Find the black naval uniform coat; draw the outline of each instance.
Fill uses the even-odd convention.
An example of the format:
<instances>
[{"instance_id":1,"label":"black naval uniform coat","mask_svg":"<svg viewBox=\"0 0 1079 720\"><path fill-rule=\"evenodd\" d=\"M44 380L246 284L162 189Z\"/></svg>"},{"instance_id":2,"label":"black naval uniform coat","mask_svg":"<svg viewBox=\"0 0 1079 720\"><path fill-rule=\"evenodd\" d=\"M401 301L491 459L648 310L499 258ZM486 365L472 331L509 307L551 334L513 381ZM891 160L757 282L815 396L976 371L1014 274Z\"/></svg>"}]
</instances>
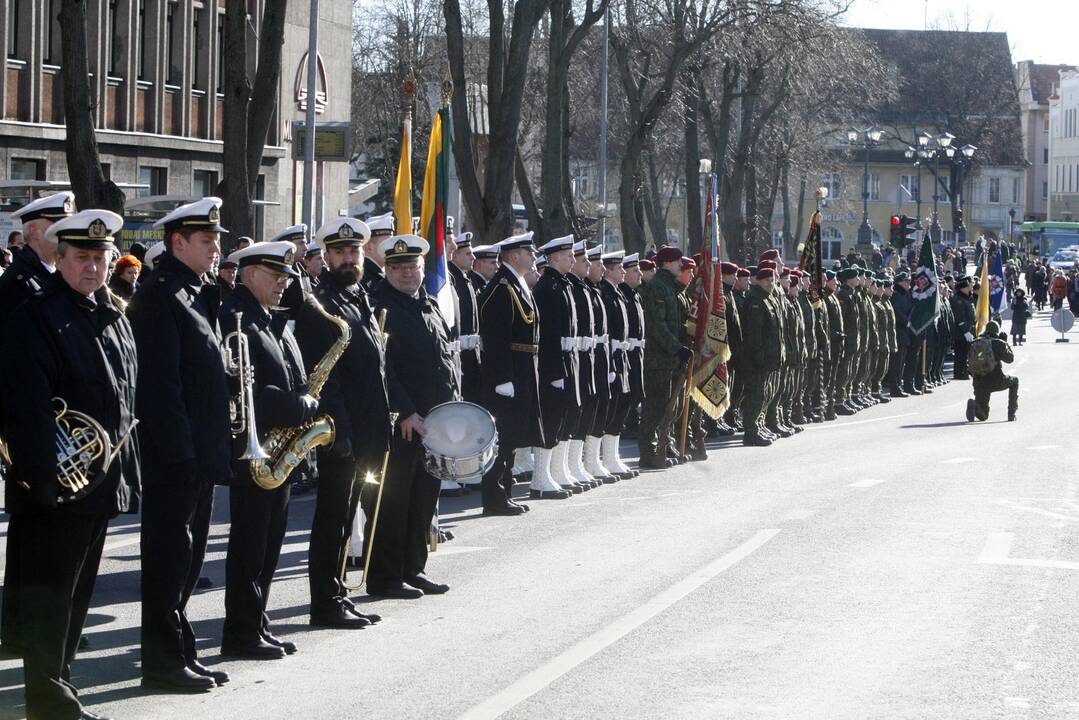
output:
<instances>
[{"instance_id":1,"label":"black naval uniform coat","mask_svg":"<svg viewBox=\"0 0 1079 720\"><path fill-rule=\"evenodd\" d=\"M425 450L417 432L406 442L399 429L399 423L416 413L424 419L435 406L458 399L459 394L449 328L436 303L421 286L415 298L400 292L387 281L382 283L372 295L378 310L386 312L386 364L390 408L397 416L397 427L384 481L377 536L372 550L364 546L371 558L367 587L370 593L398 586L404 579L423 574L427 560L428 538L439 495L440 482L425 470ZM373 515L378 493L366 492L362 499L368 518Z\"/></svg>"},{"instance_id":2,"label":"black naval uniform coat","mask_svg":"<svg viewBox=\"0 0 1079 720\"><path fill-rule=\"evenodd\" d=\"M552 267L548 267L532 289L539 316L539 344L538 363L539 383L546 447L551 450L560 441L568 440L572 430L567 425L577 415L570 412L570 408L579 405L578 364L576 353L576 311L569 282L564 275ZM560 383L562 387L555 387L552 383Z\"/></svg>"},{"instance_id":3,"label":"black naval uniform coat","mask_svg":"<svg viewBox=\"0 0 1079 720\"><path fill-rule=\"evenodd\" d=\"M25 641L23 650L28 717L79 717L80 704L68 679L92 594L109 519L117 513L139 510L139 452L137 439L129 436L97 487L82 499L58 505L55 396L63 399L71 410L85 413L100 423L114 446L131 431L134 422L137 373L135 340L129 324L103 287L92 300L76 292L59 278L8 318L0 361L0 389L5 407L19 409L7 416L4 431L14 461L7 479L8 510L25 521L22 528L19 627Z\"/></svg>"},{"instance_id":4,"label":"black naval uniform coat","mask_svg":"<svg viewBox=\"0 0 1079 720\"><path fill-rule=\"evenodd\" d=\"M645 329L644 324L644 312L639 289L633 288L626 283L622 283L620 287L627 304L628 337L632 346L627 355L629 366L630 409L636 406L643 397L643 361Z\"/></svg>"},{"instance_id":5,"label":"black naval uniform coat","mask_svg":"<svg viewBox=\"0 0 1079 720\"><path fill-rule=\"evenodd\" d=\"M23 302L50 285L53 276L30 246L26 245L15 252L11 266L0 275L0 330L4 329L7 319ZM6 549L7 555L4 574L2 605L0 612L0 632L3 646L17 653L21 643L19 622L17 618L19 605L17 588L21 571L21 554L23 517L13 511L11 490L6 499L8 511L12 513L8 524ZM0 335L0 348L8 342L4 336Z\"/></svg>"},{"instance_id":6,"label":"black naval uniform coat","mask_svg":"<svg viewBox=\"0 0 1079 720\"><path fill-rule=\"evenodd\" d=\"M309 551L309 581L312 615L333 613L341 601L341 589L337 581L360 495L360 482L355 481L358 473L380 473L384 453L389 449L392 430L386 384L385 349L376 314L362 285L343 286L332 272L324 272L314 293L315 298L327 312L346 321L351 331L351 339L344 353L333 368L320 396L320 412L328 413L335 424L336 440L332 447L318 449L319 483ZM297 321L295 332L309 375L340 336L338 328L316 312L306 312Z\"/></svg>"},{"instance_id":7,"label":"black naval uniform coat","mask_svg":"<svg viewBox=\"0 0 1079 720\"><path fill-rule=\"evenodd\" d=\"M589 290L584 280L569 272L565 277L568 282L576 313L576 325L574 333L578 340L577 348L578 368L578 391L581 403L580 411L574 419L576 427L570 429L570 434L574 439L583 441L590 428L590 422L594 415L597 386L595 376L595 350L592 344L596 333L593 307Z\"/></svg>"},{"instance_id":8,"label":"black naval uniform coat","mask_svg":"<svg viewBox=\"0 0 1079 720\"><path fill-rule=\"evenodd\" d=\"M226 379L218 321L219 289L215 283L208 283L167 252L158 258L153 274L137 290L127 310L136 340L140 370L138 392L139 439L143 457L144 501L141 550L144 560L141 579L143 604L142 653L143 673L169 673L188 665L196 658L194 634L186 617L186 606L202 565L212 509L214 483L227 480L231 473L231 441L228 402L230 389Z\"/></svg>"},{"instance_id":9,"label":"black naval uniform coat","mask_svg":"<svg viewBox=\"0 0 1079 720\"><path fill-rule=\"evenodd\" d=\"M457 295L459 304L458 325L462 346L460 351L461 369L461 396L467 402L480 403L480 385L481 349L478 347L465 349L464 345L469 343L469 339L473 337L478 338L478 326L479 322L477 300L477 290L462 270L451 262L448 264L450 277Z\"/></svg>"},{"instance_id":10,"label":"black naval uniform coat","mask_svg":"<svg viewBox=\"0 0 1079 720\"><path fill-rule=\"evenodd\" d=\"M382 267L371 258L365 256L363 267L363 276L360 283L364 290L370 294L385 280L385 273Z\"/></svg>"},{"instance_id":11,"label":"black naval uniform coat","mask_svg":"<svg viewBox=\"0 0 1079 720\"><path fill-rule=\"evenodd\" d=\"M240 459L247 446L247 433L239 433L233 440L233 474L229 481L230 525L226 567L224 647L241 648L259 641L261 631L267 628L266 603L287 526L291 478L276 489L264 489L254 484L249 461ZM307 391L306 376L299 347L288 325L289 316L286 310L266 311L245 286L239 284L222 305L219 322L225 327L236 327L235 314L240 312L242 332L247 339L254 376L254 404L258 438L263 446L268 431L277 427L295 427L313 418L317 407L301 400Z\"/></svg>"}]
</instances>

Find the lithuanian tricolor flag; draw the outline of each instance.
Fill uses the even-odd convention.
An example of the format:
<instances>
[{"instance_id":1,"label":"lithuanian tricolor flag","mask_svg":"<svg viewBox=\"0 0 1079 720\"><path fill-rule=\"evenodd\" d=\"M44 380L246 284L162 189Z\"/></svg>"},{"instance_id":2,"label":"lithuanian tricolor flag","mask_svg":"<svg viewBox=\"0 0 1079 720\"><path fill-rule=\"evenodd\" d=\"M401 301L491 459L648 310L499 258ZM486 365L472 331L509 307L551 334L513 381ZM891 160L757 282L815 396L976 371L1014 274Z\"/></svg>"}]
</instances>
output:
<instances>
[{"instance_id":1,"label":"lithuanian tricolor flag","mask_svg":"<svg viewBox=\"0 0 1079 720\"><path fill-rule=\"evenodd\" d=\"M452 161L448 109L443 107L437 112L433 123L424 178L420 228L420 232L430 245L425 261L425 288L429 296L437 300L445 320L451 327L456 323L452 291L449 282L446 247L446 212L450 178L450 162Z\"/></svg>"}]
</instances>

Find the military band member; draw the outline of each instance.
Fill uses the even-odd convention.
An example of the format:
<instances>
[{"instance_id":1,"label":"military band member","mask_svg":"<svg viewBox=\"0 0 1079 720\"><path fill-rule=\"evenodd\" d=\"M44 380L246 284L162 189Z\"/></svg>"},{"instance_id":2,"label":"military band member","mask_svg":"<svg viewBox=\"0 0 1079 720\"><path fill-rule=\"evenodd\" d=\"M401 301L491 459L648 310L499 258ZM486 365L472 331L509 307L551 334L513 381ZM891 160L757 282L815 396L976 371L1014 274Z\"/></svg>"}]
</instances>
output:
<instances>
[{"instance_id":1,"label":"military band member","mask_svg":"<svg viewBox=\"0 0 1079 720\"><path fill-rule=\"evenodd\" d=\"M214 486L231 478L229 395L221 346L222 336L218 322L220 288L204 279L220 256L220 235L227 231L219 225L221 200L206 198L181 206L153 225L164 232L165 252L158 258L151 278L141 284L127 310L137 343L140 370L138 392L139 436L145 473L141 548L142 560L142 666L143 686L176 691L203 691L227 680L226 673L208 670L198 662L194 634L185 612L203 562L211 517Z\"/></svg>"},{"instance_id":2,"label":"military band member","mask_svg":"<svg viewBox=\"0 0 1079 720\"><path fill-rule=\"evenodd\" d=\"M466 402L480 403L480 372L482 353L479 340L478 323L477 289L470 279L474 258L472 244L472 233L466 232L454 237L456 248L452 254L448 266L451 281L458 297L459 305L459 333L461 369L461 396Z\"/></svg>"},{"instance_id":3,"label":"military band member","mask_svg":"<svg viewBox=\"0 0 1079 720\"><path fill-rule=\"evenodd\" d=\"M600 461L602 466L619 479L631 478L637 474L624 463L620 456L620 434L632 402L634 408L640 399L632 391L630 352L632 344L631 331L637 308L631 306L623 288L627 273L624 265L625 254L622 250L602 255L604 275L600 288L608 320L609 345L615 379L610 385L611 398L601 443Z\"/></svg>"},{"instance_id":4,"label":"military band member","mask_svg":"<svg viewBox=\"0 0 1079 720\"><path fill-rule=\"evenodd\" d=\"M384 269L385 261L381 254L381 244L384 239L394 235L395 221L393 212L382 215L368 218L366 223L370 233L370 242L365 246L361 284L368 293L372 292L384 278Z\"/></svg>"},{"instance_id":5,"label":"military band member","mask_svg":"<svg viewBox=\"0 0 1079 720\"><path fill-rule=\"evenodd\" d=\"M578 378L579 366L575 333L577 314L571 287L565 276L572 269L574 237L570 235L553 239L539 249L547 259L547 267L533 289L539 320L539 382L540 406L543 416L544 444L533 447L534 465L530 485L530 496L534 499L564 499L581 490L566 474L568 445L572 431L580 421L580 402Z\"/></svg>"},{"instance_id":6,"label":"military band member","mask_svg":"<svg viewBox=\"0 0 1079 720\"><path fill-rule=\"evenodd\" d=\"M73 193L65 191L30 202L12 214L12 218L21 221L23 245L15 250L12 263L0 276L0 328L4 327L9 316L21 303L46 287L54 273L58 251L57 244L45 238L47 231L55 222L70 217L75 209ZM13 514L8 522L4 580L3 605L0 611L0 644L5 652L16 655L21 654L20 624L18 617L23 518Z\"/></svg>"},{"instance_id":7,"label":"military band member","mask_svg":"<svg viewBox=\"0 0 1079 720\"><path fill-rule=\"evenodd\" d=\"M326 268L313 295L325 311L347 322L351 337L343 354L333 367L320 398L320 412L327 412L335 424L335 444L317 449L319 480L309 548L310 625L317 627L356 629L368 625L378 617L359 613L348 599L340 578L362 485L368 477L378 478L391 440L391 426L387 393L385 353L382 332L363 282L366 248L371 232L365 223L352 218L339 218L321 225L314 240L322 247ZM304 313L297 321L295 332L309 373L341 337L340 329L316 313Z\"/></svg>"},{"instance_id":8,"label":"military band member","mask_svg":"<svg viewBox=\"0 0 1079 720\"><path fill-rule=\"evenodd\" d=\"M483 512L487 515L516 515L527 512L527 506L513 502L511 467L515 448L542 446L544 441L538 390L538 359L539 325L534 298L524 279L525 274L535 267L531 232L503 240L499 245L501 266L479 296L480 332L484 356L481 392L483 404L495 417L499 438L499 450L495 462L482 481Z\"/></svg>"},{"instance_id":9,"label":"military band member","mask_svg":"<svg viewBox=\"0 0 1079 720\"><path fill-rule=\"evenodd\" d=\"M271 242L281 242L286 241L294 244L294 269L303 277L309 276L303 264L307 250L307 233L308 229L306 224L299 224L283 229L268 241ZM291 320L296 320L304 300L304 291L300 282L296 282L289 285L281 302L281 306L288 309Z\"/></svg>"},{"instance_id":10,"label":"military band member","mask_svg":"<svg viewBox=\"0 0 1079 720\"><path fill-rule=\"evenodd\" d=\"M679 324L678 294L681 290L677 276L681 268L682 252L675 247L664 247L657 253L655 262L658 267L653 278L644 285L642 299L645 315L644 390L638 439L640 451L640 465L647 468L662 469L670 466L666 454L666 443L673 428L674 416L671 401L672 395L680 390L674 385L676 377L692 356L692 349L682 344L682 330Z\"/></svg>"},{"instance_id":11,"label":"military band member","mask_svg":"<svg viewBox=\"0 0 1079 720\"><path fill-rule=\"evenodd\" d=\"M307 248L303 260L303 266L310 281L312 288L316 287L324 267L324 261L321 247L313 240L307 244Z\"/></svg>"},{"instance_id":12,"label":"military band member","mask_svg":"<svg viewBox=\"0 0 1079 720\"><path fill-rule=\"evenodd\" d=\"M236 287L236 282L238 267L235 262L226 259L220 262L217 269L217 283L220 289L222 299L227 298Z\"/></svg>"},{"instance_id":13,"label":"military band member","mask_svg":"<svg viewBox=\"0 0 1079 720\"><path fill-rule=\"evenodd\" d=\"M594 310L587 281L591 264L588 258L587 242L580 241L573 244L573 262L570 272L565 274L574 304L576 315L575 335L578 364L578 392L581 402L580 412L576 416L575 427L570 428L570 438L567 444L567 475L573 484L586 491L603 483L588 473L584 465L584 446L590 427L590 419L595 417L596 408L595 351L595 327Z\"/></svg>"},{"instance_id":14,"label":"military band member","mask_svg":"<svg viewBox=\"0 0 1079 720\"><path fill-rule=\"evenodd\" d=\"M113 237L123 225L122 217L108 211L87 210L52 224L41 239L55 248L55 279L8 317L5 327L5 345L0 357L0 390L5 408L19 408L5 416L4 435L14 462L6 479L7 510L22 522L19 624L23 655L27 717L33 719L98 717L83 709L71 680L71 668L91 599L110 517L139 510L139 467L137 442L129 435L135 422L136 352L130 325L105 288ZM72 411L84 413L99 423L118 453L103 469L104 476L84 495L60 504L62 469L57 461L57 397Z\"/></svg>"},{"instance_id":15,"label":"military band member","mask_svg":"<svg viewBox=\"0 0 1079 720\"><path fill-rule=\"evenodd\" d=\"M155 267L158 260L165 252L167 244L163 241L155 244L148 249L143 260L143 272L139 282L145 282L146 278Z\"/></svg>"},{"instance_id":16,"label":"military band member","mask_svg":"<svg viewBox=\"0 0 1079 720\"><path fill-rule=\"evenodd\" d=\"M387 383L390 409L397 419L382 494L377 531L372 544L365 544L365 552L370 554L370 571L366 579L367 591L372 596L408 599L447 592L449 586L431 581L425 574L428 550L428 538L439 495L440 482L425 470L425 451L421 441L427 431L424 420L433 407L459 398L455 364L451 349L450 330L436 302L423 288L424 274L422 256L430 249L427 241L413 234L383 238L380 249L385 261L385 279L372 294L379 311L385 313ZM367 492L363 499L366 515L373 517L376 493Z\"/></svg>"},{"instance_id":17,"label":"military band member","mask_svg":"<svg viewBox=\"0 0 1079 720\"><path fill-rule=\"evenodd\" d=\"M234 332L238 322L246 341L253 375L253 399L259 445L271 428L297 426L315 417L319 402L307 394L306 375L300 349L288 325L286 311L279 309L285 289L300 276L294 265L295 245L287 240L255 244L231 254L228 259L238 266L243 281L222 305L219 317L223 331ZM233 474L229 484L230 524L226 563L225 616L222 644L222 655L255 659L276 659L296 651L295 645L272 635L266 610L268 597L287 525L290 484L289 480L274 489L264 489L253 482L250 460L240 459L249 443L246 431L233 437Z\"/></svg>"}]
</instances>

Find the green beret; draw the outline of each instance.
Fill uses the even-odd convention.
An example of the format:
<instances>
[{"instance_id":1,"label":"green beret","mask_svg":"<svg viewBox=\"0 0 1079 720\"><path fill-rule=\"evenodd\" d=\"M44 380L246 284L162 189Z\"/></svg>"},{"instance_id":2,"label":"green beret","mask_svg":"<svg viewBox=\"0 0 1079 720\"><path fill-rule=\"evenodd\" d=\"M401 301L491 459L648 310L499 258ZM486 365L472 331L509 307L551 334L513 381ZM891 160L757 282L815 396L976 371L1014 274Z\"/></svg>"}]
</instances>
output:
<instances>
[{"instance_id":1,"label":"green beret","mask_svg":"<svg viewBox=\"0 0 1079 720\"><path fill-rule=\"evenodd\" d=\"M859 270L855 267L842 268L838 273L837 276L840 281L844 281L856 278L859 276Z\"/></svg>"},{"instance_id":2,"label":"green beret","mask_svg":"<svg viewBox=\"0 0 1079 720\"><path fill-rule=\"evenodd\" d=\"M836 279L837 275L836 271L828 269L823 272L827 280L832 280Z\"/></svg>"},{"instance_id":3,"label":"green beret","mask_svg":"<svg viewBox=\"0 0 1079 720\"><path fill-rule=\"evenodd\" d=\"M752 266L748 266L745 268L749 271L751 276L755 276L757 271L757 266L754 266L750 265Z\"/></svg>"}]
</instances>

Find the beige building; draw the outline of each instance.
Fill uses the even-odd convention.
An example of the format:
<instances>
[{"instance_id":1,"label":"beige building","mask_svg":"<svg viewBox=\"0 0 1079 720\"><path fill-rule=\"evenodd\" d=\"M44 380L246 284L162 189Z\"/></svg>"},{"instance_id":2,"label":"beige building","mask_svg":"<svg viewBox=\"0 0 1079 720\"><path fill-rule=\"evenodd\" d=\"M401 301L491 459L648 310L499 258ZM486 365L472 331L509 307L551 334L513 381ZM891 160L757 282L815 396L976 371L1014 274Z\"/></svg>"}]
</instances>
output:
<instances>
[{"instance_id":1,"label":"beige building","mask_svg":"<svg viewBox=\"0 0 1079 720\"><path fill-rule=\"evenodd\" d=\"M1074 222L1079 221L1079 70L1064 70L1059 73L1059 85L1057 94L1049 98L1049 176L1048 221Z\"/></svg>"},{"instance_id":2,"label":"beige building","mask_svg":"<svg viewBox=\"0 0 1079 720\"><path fill-rule=\"evenodd\" d=\"M102 163L108 176L125 189L133 214L141 196L168 196L171 201L212 194L221 176L224 0L88 0L89 63L96 102L95 119ZM60 32L56 18L60 0L7 0L0 4L0 55L6 63L0 78L0 230L10 212L28 199L22 183L51 181L53 188L67 182L62 89L59 82ZM303 120L308 95L306 79L309 5L291 2L288 6L280 81L275 97L252 99L277 105L257 186L257 235L269 235L301 218L302 163L292 161L292 121ZM351 40L351 3L341 0L324 0L321 4L318 86L314 94L319 122L350 120ZM323 201L316 203L316 217L335 217L349 208L347 163L323 163L318 172ZM261 0L249 0L249 44L253 69L263 7ZM135 238L138 228L132 226L124 239Z\"/></svg>"},{"instance_id":3,"label":"beige building","mask_svg":"<svg viewBox=\"0 0 1079 720\"><path fill-rule=\"evenodd\" d=\"M1075 66L1038 64L1031 61L1023 61L1016 64L1016 81L1020 102L1024 149L1031 166L1027 167L1025 183L1026 209L1023 220L1028 221L1047 221L1050 180L1050 99L1057 97L1061 73L1075 70Z\"/></svg>"}]
</instances>

